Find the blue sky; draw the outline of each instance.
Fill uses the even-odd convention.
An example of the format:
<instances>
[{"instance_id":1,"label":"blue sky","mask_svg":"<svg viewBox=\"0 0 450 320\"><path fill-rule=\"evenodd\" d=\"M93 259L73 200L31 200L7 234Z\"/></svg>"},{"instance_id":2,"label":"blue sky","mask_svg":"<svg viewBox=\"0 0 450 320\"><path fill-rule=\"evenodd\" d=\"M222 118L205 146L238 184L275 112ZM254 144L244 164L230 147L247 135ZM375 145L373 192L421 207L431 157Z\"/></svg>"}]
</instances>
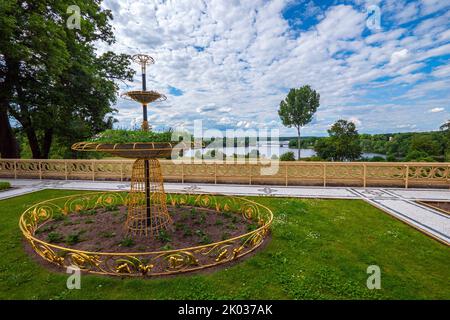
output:
<instances>
[{"instance_id":1,"label":"blue sky","mask_svg":"<svg viewBox=\"0 0 450 320\"><path fill-rule=\"evenodd\" d=\"M262 1L195 1L105 0L103 6L112 10L115 18L113 22L117 41L112 47L100 47L98 51L107 50L131 53L149 53L157 62L149 68L148 88L167 94L167 101L150 106L149 122L156 128L171 127L191 128L194 120L203 120L203 127L222 130L243 129L279 128L282 135L295 135L295 129L283 128L277 113L280 102L291 88L309 84L321 94L321 104L313 121L303 129L303 135L326 135L326 129L339 118L354 121L361 132L376 133L437 130L450 116L450 2L445 0L387 1L378 0L334 1ZM118 99L118 126L129 127L141 121L141 109L134 103ZM140 79L138 74L133 82L121 86L122 91L140 88Z\"/></svg>"}]
</instances>

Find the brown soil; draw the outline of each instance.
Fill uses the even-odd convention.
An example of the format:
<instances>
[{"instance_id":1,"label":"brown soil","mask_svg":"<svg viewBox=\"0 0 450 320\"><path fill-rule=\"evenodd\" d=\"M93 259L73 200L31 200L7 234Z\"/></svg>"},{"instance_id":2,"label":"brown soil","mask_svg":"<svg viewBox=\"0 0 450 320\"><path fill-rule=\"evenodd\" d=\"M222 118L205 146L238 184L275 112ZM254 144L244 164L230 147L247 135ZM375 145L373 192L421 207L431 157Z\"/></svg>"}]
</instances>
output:
<instances>
[{"instance_id":1,"label":"brown soil","mask_svg":"<svg viewBox=\"0 0 450 320\"><path fill-rule=\"evenodd\" d=\"M145 237L129 237L123 225L126 219L126 207L122 206L110 210L100 209L87 211L79 213L71 213L66 216L57 216L51 221L41 226L36 232L36 238L58 245L74 249L95 252L144 252L176 249L202 245L227 239L244 234L256 228L256 224L252 224L240 215L217 212L213 210L195 207L183 206L179 207L169 206L169 212L174 222L167 231L152 239Z\"/></svg>"},{"instance_id":2,"label":"brown soil","mask_svg":"<svg viewBox=\"0 0 450 320\"><path fill-rule=\"evenodd\" d=\"M450 202L438 202L424 201L423 204L428 205L432 207L438 208L450 214Z\"/></svg>"}]
</instances>

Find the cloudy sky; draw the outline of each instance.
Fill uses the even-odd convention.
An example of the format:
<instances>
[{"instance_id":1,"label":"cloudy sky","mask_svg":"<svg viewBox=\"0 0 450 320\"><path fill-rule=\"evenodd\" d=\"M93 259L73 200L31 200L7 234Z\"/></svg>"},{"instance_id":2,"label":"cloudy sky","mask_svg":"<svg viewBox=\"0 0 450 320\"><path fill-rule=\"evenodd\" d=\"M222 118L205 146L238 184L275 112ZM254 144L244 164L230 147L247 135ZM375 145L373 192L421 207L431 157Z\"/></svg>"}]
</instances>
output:
<instances>
[{"instance_id":1,"label":"cloudy sky","mask_svg":"<svg viewBox=\"0 0 450 320\"><path fill-rule=\"evenodd\" d=\"M435 130L450 117L450 2L446 0L425 0L409 1L399 0L311 1L277 0L273 1L253 0L240 1L236 0L186 0L164 1L140 0L105 0L103 6L112 10L114 17L113 24L117 41L111 48L99 47L99 51L107 49L120 53L149 53L157 62L149 68L148 89L155 89L167 95L168 101L150 106L150 122L156 129L169 126L191 128L194 120L202 118L204 127L219 129L239 129L280 128L281 135L295 135L295 130L283 128L277 113L280 102L291 88L309 84L321 94L321 104L314 120L303 131L303 135L326 135L326 129L339 118L355 121L361 133L378 133ZM129 127L141 121L141 109L134 103L118 99L119 127ZM121 84L121 91L141 88L138 74L133 83Z\"/></svg>"}]
</instances>

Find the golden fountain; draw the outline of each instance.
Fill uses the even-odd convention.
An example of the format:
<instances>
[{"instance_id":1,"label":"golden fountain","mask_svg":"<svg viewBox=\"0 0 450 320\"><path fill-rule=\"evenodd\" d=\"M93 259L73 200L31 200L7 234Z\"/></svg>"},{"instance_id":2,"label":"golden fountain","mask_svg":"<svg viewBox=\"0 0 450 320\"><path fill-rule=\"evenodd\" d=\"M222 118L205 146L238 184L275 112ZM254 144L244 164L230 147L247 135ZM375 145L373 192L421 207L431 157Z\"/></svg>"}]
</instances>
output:
<instances>
[{"instance_id":1,"label":"golden fountain","mask_svg":"<svg viewBox=\"0 0 450 320\"><path fill-rule=\"evenodd\" d=\"M260 247L268 238L273 215L270 209L253 201L239 197L198 193L192 194L165 194L160 163L157 159L169 157L172 153L191 148L191 142L174 142L142 142L120 143L82 142L73 145L72 150L105 152L117 156L136 159L132 168L130 193L118 191L87 193L47 200L27 208L20 217L19 226L26 240L35 253L45 260L61 268L76 267L85 272L107 275L128 276L158 276L198 270L231 262L252 252ZM125 92L122 96L142 104L143 110L142 130L149 131L147 108L151 102L166 100L165 96L155 91L146 91L146 67L155 62L149 55L134 55L133 60L142 66L142 90ZM69 221L88 215L91 220L90 234L84 234L82 243L69 243L62 238L50 238L50 229L63 232L60 228L66 225L61 219ZM110 233L118 226L121 243L112 245L105 243L108 248L90 248L88 242L95 243L105 242L97 231L103 228ZM115 212L122 212L126 217L124 230L116 223L105 224L103 219L113 219ZM132 242L139 242L143 248L127 248L122 246L123 241L131 245L128 236L132 237ZM171 241L171 236L183 243L173 248L160 241ZM79 236L78 224L73 224L69 227ZM194 234L190 228L199 224ZM84 249L77 247L86 241ZM212 234L205 234L209 227ZM174 227L170 227L173 219ZM180 224L184 231L180 232ZM121 232L126 235L123 239ZM231 230L228 226L234 226Z\"/></svg>"},{"instance_id":2,"label":"golden fountain","mask_svg":"<svg viewBox=\"0 0 450 320\"><path fill-rule=\"evenodd\" d=\"M166 207L166 195L164 189L160 163L158 158L171 156L173 150L178 151L190 147L186 144L181 142L150 142L144 143L140 142L112 144L108 143L82 142L73 145L71 149L79 151L95 151L106 152L115 155L128 158L137 158L133 165L131 180L131 189L128 204L128 217L125 225L131 235L142 235L152 237L156 236L161 229L165 229L173 222ZM150 103L159 101L163 101L167 99L164 95L152 90L147 91L146 84L146 72L147 66L154 63L154 59L150 55L139 54L133 56L133 61L141 65L142 75L142 90L125 92L121 96L142 104L143 114L142 131L149 131L147 108Z\"/></svg>"}]
</instances>

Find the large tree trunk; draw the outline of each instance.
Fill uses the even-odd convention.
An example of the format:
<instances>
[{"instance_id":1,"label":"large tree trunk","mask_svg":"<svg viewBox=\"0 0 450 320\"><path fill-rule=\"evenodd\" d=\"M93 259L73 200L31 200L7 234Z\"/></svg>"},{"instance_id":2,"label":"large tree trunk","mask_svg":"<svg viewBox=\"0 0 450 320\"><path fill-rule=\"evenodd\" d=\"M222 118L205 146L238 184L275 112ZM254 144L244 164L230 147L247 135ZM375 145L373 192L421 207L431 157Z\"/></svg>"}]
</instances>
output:
<instances>
[{"instance_id":1,"label":"large tree trunk","mask_svg":"<svg viewBox=\"0 0 450 320\"><path fill-rule=\"evenodd\" d=\"M297 127L297 132L298 136L297 140L298 154L298 160L300 160L301 156L301 148L300 141L301 143L300 127Z\"/></svg>"},{"instance_id":2,"label":"large tree trunk","mask_svg":"<svg viewBox=\"0 0 450 320\"><path fill-rule=\"evenodd\" d=\"M51 145L53 141L53 129L51 128L45 131L43 140L42 151L42 158L44 159L48 159L51 147Z\"/></svg>"},{"instance_id":3,"label":"large tree trunk","mask_svg":"<svg viewBox=\"0 0 450 320\"><path fill-rule=\"evenodd\" d=\"M8 114L6 102L2 101L0 103L0 154L1 158L19 158L19 151L16 139L10 124Z\"/></svg>"},{"instance_id":4,"label":"large tree trunk","mask_svg":"<svg viewBox=\"0 0 450 320\"><path fill-rule=\"evenodd\" d=\"M41 159L42 157L41 151L39 145L38 139L35 130L32 128L31 123L24 128L26 133L31 151L32 151L33 159Z\"/></svg>"},{"instance_id":5,"label":"large tree trunk","mask_svg":"<svg viewBox=\"0 0 450 320\"><path fill-rule=\"evenodd\" d=\"M14 72L8 65L8 61L5 56L6 66L6 72L1 74L3 81L0 81L0 158L20 158L19 151L17 141L9 121L8 106L9 108L10 99L12 95ZM18 67L17 63L14 67Z\"/></svg>"},{"instance_id":6,"label":"large tree trunk","mask_svg":"<svg viewBox=\"0 0 450 320\"><path fill-rule=\"evenodd\" d=\"M42 153L40 147L38 138L32 120L28 105L22 102L26 100L22 89L19 84L17 87L17 92L20 103L21 101L20 108L20 116L16 117L20 122L27 137L31 151L32 151L33 159L42 159Z\"/></svg>"}]
</instances>

